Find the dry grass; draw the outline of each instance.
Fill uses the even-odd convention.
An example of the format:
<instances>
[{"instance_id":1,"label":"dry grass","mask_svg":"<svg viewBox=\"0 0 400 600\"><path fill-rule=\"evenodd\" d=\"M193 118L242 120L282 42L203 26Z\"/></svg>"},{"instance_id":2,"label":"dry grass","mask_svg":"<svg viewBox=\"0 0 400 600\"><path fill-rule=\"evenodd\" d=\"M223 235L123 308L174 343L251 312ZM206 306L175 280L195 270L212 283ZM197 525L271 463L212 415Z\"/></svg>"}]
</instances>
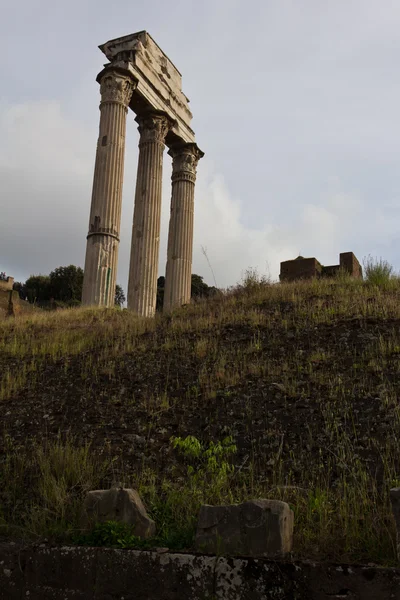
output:
<instances>
[{"instance_id":1,"label":"dry grass","mask_svg":"<svg viewBox=\"0 0 400 600\"><path fill-rule=\"evenodd\" d=\"M102 476L105 483L112 466L116 477L139 488L162 530L176 533L181 525L190 530L201 502L237 501L251 497L275 497L289 501L296 513L295 555L392 564L395 559L394 527L387 491L400 480L400 412L398 404L400 360L400 284L395 277L381 286L342 277L335 280L273 285L256 280L214 298L185 307L171 315L150 320L140 319L126 311L76 309L34 314L0 322L0 399L3 404L3 426L15 450L3 443L3 477L16 481L12 498L3 495L3 520L10 528L22 514L9 508L27 495L26 473L22 463L10 470L15 451L23 462L34 444L37 464L47 463L40 447L43 437L54 455L53 443L65 444L65 432L73 433L76 447L87 448L74 459L62 445L57 449L68 463L82 461L86 475L88 455L109 462ZM185 476L186 461L169 445L171 435L194 435L204 443L231 435L237 446L237 454L229 459L235 467L222 486L200 487ZM22 519L27 529L37 534L77 527L75 512L69 509L87 488L66 478L60 489L43 467L36 481L35 503ZM80 491L73 501L69 493L71 486ZM54 520L48 519L49 496ZM63 479L63 468L57 471L56 480ZM56 442L60 431L64 442Z\"/></svg>"}]
</instances>

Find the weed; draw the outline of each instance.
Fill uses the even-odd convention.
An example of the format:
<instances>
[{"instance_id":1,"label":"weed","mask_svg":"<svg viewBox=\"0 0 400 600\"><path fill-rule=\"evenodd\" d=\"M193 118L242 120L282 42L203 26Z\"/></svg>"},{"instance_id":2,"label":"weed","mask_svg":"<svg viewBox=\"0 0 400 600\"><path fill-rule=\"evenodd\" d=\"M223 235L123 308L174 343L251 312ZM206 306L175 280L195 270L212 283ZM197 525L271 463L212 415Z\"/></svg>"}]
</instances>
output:
<instances>
[{"instance_id":1,"label":"weed","mask_svg":"<svg viewBox=\"0 0 400 600\"><path fill-rule=\"evenodd\" d=\"M387 285L394 275L393 266L387 261L381 258L379 260L369 255L363 260L364 273L367 281L371 284L378 286Z\"/></svg>"}]
</instances>

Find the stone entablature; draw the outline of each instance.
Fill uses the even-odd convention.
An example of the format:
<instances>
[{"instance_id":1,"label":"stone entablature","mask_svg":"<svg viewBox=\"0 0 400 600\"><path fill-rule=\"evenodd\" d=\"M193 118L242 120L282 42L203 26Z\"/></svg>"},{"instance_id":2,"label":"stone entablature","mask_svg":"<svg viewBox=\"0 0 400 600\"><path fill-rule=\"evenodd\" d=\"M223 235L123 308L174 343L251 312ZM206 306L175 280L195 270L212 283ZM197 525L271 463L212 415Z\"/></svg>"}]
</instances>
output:
<instances>
[{"instance_id":1,"label":"stone entablature","mask_svg":"<svg viewBox=\"0 0 400 600\"><path fill-rule=\"evenodd\" d=\"M347 273L352 277L357 278L362 278L362 268L358 260L352 252L340 253L340 260L339 265L324 266L315 258L306 258L299 256L297 259L281 262L280 268L280 281L293 281L303 279L310 279L324 277L333 277L341 270Z\"/></svg>"},{"instance_id":2,"label":"stone entablature","mask_svg":"<svg viewBox=\"0 0 400 600\"><path fill-rule=\"evenodd\" d=\"M145 30L136 33L114 39L99 46L111 64L127 71L137 83L135 91L131 99L130 105L136 114L143 113L147 109L164 112L172 121L173 125L171 133L187 143L195 141L195 135L190 126L192 115L188 105L190 101L182 91L182 78L181 74L172 62ZM102 73L100 73L97 80L101 79Z\"/></svg>"},{"instance_id":3,"label":"stone entablature","mask_svg":"<svg viewBox=\"0 0 400 600\"><path fill-rule=\"evenodd\" d=\"M0 290L4 291L8 291L13 289L14 279L13 277L7 277L4 279L0 278Z\"/></svg>"}]
</instances>

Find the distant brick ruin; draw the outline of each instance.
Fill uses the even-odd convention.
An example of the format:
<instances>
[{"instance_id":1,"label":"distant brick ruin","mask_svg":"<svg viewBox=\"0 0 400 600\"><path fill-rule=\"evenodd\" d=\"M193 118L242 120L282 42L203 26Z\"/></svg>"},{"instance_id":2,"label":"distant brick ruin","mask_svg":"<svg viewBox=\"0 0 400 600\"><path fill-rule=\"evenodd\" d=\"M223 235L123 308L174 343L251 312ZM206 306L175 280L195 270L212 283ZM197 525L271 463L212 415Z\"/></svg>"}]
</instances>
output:
<instances>
[{"instance_id":1,"label":"distant brick ruin","mask_svg":"<svg viewBox=\"0 0 400 600\"><path fill-rule=\"evenodd\" d=\"M362 278L362 268L359 262L353 252L340 253L340 260L339 265L324 266L315 258L305 258L301 256L295 259L281 262L280 267L280 281L293 281L301 279L309 279L329 277L334 277L340 270L355 278Z\"/></svg>"},{"instance_id":2,"label":"distant brick ruin","mask_svg":"<svg viewBox=\"0 0 400 600\"><path fill-rule=\"evenodd\" d=\"M5 272L1 272L0 275L0 290L4 291L8 291L13 289L14 279L13 277L6 276Z\"/></svg>"}]
</instances>

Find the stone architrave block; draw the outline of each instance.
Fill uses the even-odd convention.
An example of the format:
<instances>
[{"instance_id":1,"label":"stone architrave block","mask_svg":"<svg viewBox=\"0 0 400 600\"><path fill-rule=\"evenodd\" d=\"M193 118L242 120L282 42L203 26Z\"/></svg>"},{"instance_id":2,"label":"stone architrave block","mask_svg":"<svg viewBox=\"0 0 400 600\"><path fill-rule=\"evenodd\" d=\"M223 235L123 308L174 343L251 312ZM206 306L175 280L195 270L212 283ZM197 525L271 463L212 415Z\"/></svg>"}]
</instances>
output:
<instances>
[{"instance_id":1,"label":"stone architrave block","mask_svg":"<svg viewBox=\"0 0 400 600\"><path fill-rule=\"evenodd\" d=\"M396 548L397 546L397 557L400 562L400 488L391 488L390 491L390 498L392 507L392 511L394 518L396 527L397 541Z\"/></svg>"},{"instance_id":2,"label":"stone architrave block","mask_svg":"<svg viewBox=\"0 0 400 600\"><path fill-rule=\"evenodd\" d=\"M279 500L258 499L235 505L217 506L203 505L200 510L195 541L195 546L197 551L209 554L226 554L234 556L265 557L277 557L285 555L292 550L293 538L294 515L288 504Z\"/></svg>"},{"instance_id":3,"label":"stone architrave block","mask_svg":"<svg viewBox=\"0 0 400 600\"><path fill-rule=\"evenodd\" d=\"M118 488L112 488L108 490L96 490L88 492L84 502L83 509L82 526L86 528L97 522L116 521L125 523L133 527L133 534L141 538L149 538L154 536L156 528L153 520L149 517L137 491L132 489Z\"/></svg>"}]
</instances>

